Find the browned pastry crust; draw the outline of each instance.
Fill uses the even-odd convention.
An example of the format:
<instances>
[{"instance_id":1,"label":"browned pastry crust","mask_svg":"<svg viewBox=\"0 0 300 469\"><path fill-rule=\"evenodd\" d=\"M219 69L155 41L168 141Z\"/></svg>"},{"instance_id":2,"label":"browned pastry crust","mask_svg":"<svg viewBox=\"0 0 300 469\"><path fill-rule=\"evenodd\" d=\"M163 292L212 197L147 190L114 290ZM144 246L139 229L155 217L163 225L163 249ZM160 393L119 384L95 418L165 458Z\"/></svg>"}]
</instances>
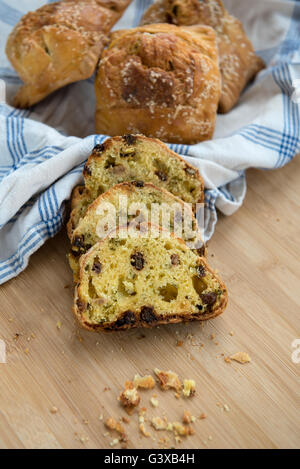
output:
<instances>
[{"instance_id":1,"label":"browned pastry crust","mask_svg":"<svg viewBox=\"0 0 300 469\"><path fill-rule=\"evenodd\" d=\"M141 24L163 23L167 23L179 25L186 25L203 24L213 27L216 33L219 51L220 63L220 68L222 79L222 88L221 97L219 105L219 111L223 113L228 112L237 102L241 93L245 86L264 66L262 59L255 55L253 47L244 30L241 22L226 11L221 0L158 0L152 5L151 5L142 18Z\"/></svg>"},{"instance_id":2,"label":"browned pastry crust","mask_svg":"<svg viewBox=\"0 0 300 469\"><path fill-rule=\"evenodd\" d=\"M103 53L97 75L95 85L97 101L96 128L98 133L117 135L127 133L142 133L150 137L156 137L169 142L190 144L212 138L214 130L217 107L220 95L220 78L215 34L212 28L205 26L180 27L166 24L156 24L113 33L109 47Z\"/></svg>"},{"instance_id":3,"label":"browned pastry crust","mask_svg":"<svg viewBox=\"0 0 300 469\"><path fill-rule=\"evenodd\" d=\"M9 36L6 47L6 52L10 61L24 83L17 93L14 103L16 107L28 107L38 102L54 91L70 83L88 78L92 75L105 45L107 41L106 35L119 18L131 0L65 0L60 2L45 5L33 12L26 13L15 27Z\"/></svg>"},{"instance_id":4,"label":"browned pastry crust","mask_svg":"<svg viewBox=\"0 0 300 469\"><path fill-rule=\"evenodd\" d=\"M113 310L113 319L96 320L89 317L89 301L99 305L105 304L105 298L97 295L93 281L94 276L111 275L112 278L118 278L122 273L123 265L117 252L114 254L119 261L112 271L110 266L103 266L102 262L107 258L107 248L110 236L98 242L80 259L80 278L75 290L73 311L80 325L87 330L98 332L107 331L117 331L140 327L150 328L157 325L198 320L207 320L222 314L227 305L228 297L226 288L224 284L209 266L204 258L191 253L182 239L177 238L170 232L168 255L178 248L182 262L185 256L189 257L186 265L193 265L184 275L187 282L187 276L194 277L193 271L200 270L202 278L209 278L206 296L199 294L198 301L202 301L201 297L210 297L214 294L214 299L209 307L204 307L204 312L198 311L193 302L187 301L171 303L160 311L154 307L156 300L151 292L148 296L152 298L153 304L149 302L142 306L144 298L140 298L138 292L126 305L126 309L115 314ZM159 269L168 275L169 271L165 265L161 266L157 265L151 266L151 261L149 260L148 266L157 270L154 274L157 280L160 278ZM144 259L141 266L132 269L136 271L138 276L147 267L148 258ZM123 252L131 254L130 248L122 241ZM141 240L140 248L145 249L145 240ZM116 238L118 245L118 235L123 228L119 228ZM218 297L213 291L218 288ZM125 297L121 293L120 302ZM155 247L151 246L152 252L155 252ZM98 269L94 269L96 261ZM154 243L159 242L159 240L154 239ZM173 277L169 273L171 282ZM120 239L124 240L121 234ZM161 262L166 261L161 258Z\"/></svg>"}]
</instances>

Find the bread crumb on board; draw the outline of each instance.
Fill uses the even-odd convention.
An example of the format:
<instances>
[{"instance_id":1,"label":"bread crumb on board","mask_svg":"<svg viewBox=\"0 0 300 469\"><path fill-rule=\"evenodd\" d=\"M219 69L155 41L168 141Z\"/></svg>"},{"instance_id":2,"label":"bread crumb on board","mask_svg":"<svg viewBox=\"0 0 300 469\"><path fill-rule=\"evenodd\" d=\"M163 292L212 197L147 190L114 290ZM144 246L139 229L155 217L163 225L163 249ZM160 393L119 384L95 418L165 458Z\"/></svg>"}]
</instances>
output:
<instances>
[{"instance_id":1,"label":"bread crumb on board","mask_svg":"<svg viewBox=\"0 0 300 469\"><path fill-rule=\"evenodd\" d=\"M134 384L132 381L126 381L124 391L121 393L119 398L121 403L126 409L131 410L132 410L139 405L140 401L140 397Z\"/></svg>"},{"instance_id":2,"label":"bread crumb on board","mask_svg":"<svg viewBox=\"0 0 300 469\"><path fill-rule=\"evenodd\" d=\"M153 417L151 421L152 426L158 431L161 430L166 430L167 428L168 423L166 417L160 418L162 417L156 416L158 417Z\"/></svg>"},{"instance_id":3,"label":"bread crumb on board","mask_svg":"<svg viewBox=\"0 0 300 469\"><path fill-rule=\"evenodd\" d=\"M146 375L142 377L138 374L136 374L133 381L134 386L138 389L138 388L147 389L153 389L155 385L155 381L153 377L150 375Z\"/></svg>"},{"instance_id":4,"label":"bread crumb on board","mask_svg":"<svg viewBox=\"0 0 300 469\"><path fill-rule=\"evenodd\" d=\"M120 422L119 422L112 417L110 417L106 419L105 424L106 427L111 430L114 430L122 435L125 433L124 429Z\"/></svg>"},{"instance_id":5,"label":"bread crumb on board","mask_svg":"<svg viewBox=\"0 0 300 469\"><path fill-rule=\"evenodd\" d=\"M197 420L196 419L189 411L185 410L183 416L183 423L188 424L193 423Z\"/></svg>"},{"instance_id":6,"label":"bread crumb on board","mask_svg":"<svg viewBox=\"0 0 300 469\"><path fill-rule=\"evenodd\" d=\"M179 379L178 375L174 372L170 370L166 372L162 371L155 367L154 371L159 380L160 385L163 390L171 389L175 389L177 392L181 392L182 384Z\"/></svg>"},{"instance_id":7,"label":"bread crumb on board","mask_svg":"<svg viewBox=\"0 0 300 469\"><path fill-rule=\"evenodd\" d=\"M230 356L230 359L242 364L245 364L251 362L251 359L248 353L244 352L238 352Z\"/></svg>"},{"instance_id":8,"label":"bread crumb on board","mask_svg":"<svg viewBox=\"0 0 300 469\"><path fill-rule=\"evenodd\" d=\"M194 380L190 379L184 379L183 386L183 393L184 397L191 397L195 395L196 389L196 384Z\"/></svg>"},{"instance_id":9,"label":"bread crumb on board","mask_svg":"<svg viewBox=\"0 0 300 469\"><path fill-rule=\"evenodd\" d=\"M154 397L151 397L150 402L153 407L158 407L159 403L158 399Z\"/></svg>"}]
</instances>

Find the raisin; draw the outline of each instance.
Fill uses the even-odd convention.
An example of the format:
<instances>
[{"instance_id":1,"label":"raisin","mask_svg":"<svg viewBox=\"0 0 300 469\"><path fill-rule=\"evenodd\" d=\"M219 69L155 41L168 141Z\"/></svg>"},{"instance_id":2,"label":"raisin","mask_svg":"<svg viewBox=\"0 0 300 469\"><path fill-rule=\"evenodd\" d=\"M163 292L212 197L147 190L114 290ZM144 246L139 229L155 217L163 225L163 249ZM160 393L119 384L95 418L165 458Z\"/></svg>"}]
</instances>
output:
<instances>
[{"instance_id":1,"label":"raisin","mask_svg":"<svg viewBox=\"0 0 300 469\"><path fill-rule=\"evenodd\" d=\"M178 12L178 5L176 5L172 8L172 12L174 16L177 16Z\"/></svg>"},{"instance_id":2,"label":"raisin","mask_svg":"<svg viewBox=\"0 0 300 469\"><path fill-rule=\"evenodd\" d=\"M90 176L92 173L90 167L86 164L84 165L83 174L86 175Z\"/></svg>"},{"instance_id":3,"label":"raisin","mask_svg":"<svg viewBox=\"0 0 300 469\"><path fill-rule=\"evenodd\" d=\"M115 160L111 158L107 158L107 160L106 160L104 168L106 169L113 168L116 166Z\"/></svg>"},{"instance_id":4,"label":"raisin","mask_svg":"<svg viewBox=\"0 0 300 469\"><path fill-rule=\"evenodd\" d=\"M78 253L82 254L88 251L92 246L91 244L84 244L84 235L80 235L82 236L76 236L72 244L72 252L75 256L79 254Z\"/></svg>"},{"instance_id":5,"label":"raisin","mask_svg":"<svg viewBox=\"0 0 300 469\"><path fill-rule=\"evenodd\" d=\"M96 274L100 274L102 270L102 266L101 262L100 262L98 257L97 256L94 260L93 266L92 269Z\"/></svg>"},{"instance_id":6,"label":"raisin","mask_svg":"<svg viewBox=\"0 0 300 469\"><path fill-rule=\"evenodd\" d=\"M172 265L176 265L180 264L179 256L176 254L172 254L171 257L171 263Z\"/></svg>"},{"instance_id":7,"label":"raisin","mask_svg":"<svg viewBox=\"0 0 300 469\"><path fill-rule=\"evenodd\" d=\"M137 137L131 134L126 134L128 135L124 135L122 138L128 145L132 145L136 143Z\"/></svg>"},{"instance_id":8,"label":"raisin","mask_svg":"<svg viewBox=\"0 0 300 469\"><path fill-rule=\"evenodd\" d=\"M156 171L155 173L161 181L167 181L167 175L162 171Z\"/></svg>"},{"instance_id":9,"label":"raisin","mask_svg":"<svg viewBox=\"0 0 300 469\"><path fill-rule=\"evenodd\" d=\"M206 271L203 265L200 265L196 267L197 274L199 278L204 277L205 277L206 273Z\"/></svg>"},{"instance_id":10,"label":"raisin","mask_svg":"<svg viewBox=\"0 0 300 469\"><path fill-rule=\"evenodd\" d=\"M198 252L199 256L203 257L205 253L205 246L204 244L200 247L202 248L197 249L197 254Z\"/></svg>"},{"instance_id":11,"label":"raisin","mask_svg":"<svg viewBox=\"0 0 300 469\"><path fill-rule=\"evenodd\" d=\"M131 149L127 150L128 151L124 150L120 150L120 157L123 158L130 157L134 157L136 153L135 150Z\"/></svg>"},{"instance_id":12,"label":"raisin","mask_svg":"<svg viewBox=\"0 0 300 469\"><path fill-rule=\"evenodd\" d=\"M79 299L77 299L76 304L79 311L81 314L86 308L86 303L83 301Z\"/></svg>"},{"instance_id":13,"label":"raisin","mask_svg":"<svg viewBox=\"0 0 300 469\"><path fill-rule=\"evenodd\" d=\"M122 317L116 321L116 327L121 327L125 325L131 325L135 323L136 321L136 317L133 311L126 311Z\"/></svg>"},{"instance_id":14,"label":"raisin","mask_svg":"<svg viewBox=\"0 0 300 469\"><path fill-rule=\"evenodd\" d=\"M210 292L208 293L199 295L204 305L211 306L216 302L217 296L215 292Z\"/></svg>"},{"instance_id":15,"label":"raisin","mask_svg":"<svg viewBox=\"0 0 300 469\"><path fill-rule=\"evenodd\" d=\"M138 270L142 270L144 266L145 261L144 260L143 254L141 252L137 252L131 255L131 265L137 269Z\"/></svg>"},{"instance_id":16,"label":"raisin","mask_svg":"<svg viewBox=\"0 0 300 469\"><path fill-rule=\"evenodd\" d=\"M104 151L105 147L104 144L98 144L94 147L93 152L95 152L100 153Z\"/></svg>"},{"instance_id":17,"label":"raisin","mask_svg":"<svg viewBox=\"0 0 300 469\"><path fill-rule=\"evenodd\" d=\"M75 237L73 242L73 246L79 248L79 249L83 249L84 245L84 235L80 235L82 236L77 236Z\"/></svg>"},{"instance_id":18,"label":"raisin","mask_svg":"<svg viewBox=\"0 0 300 469\"><path fill-rule=\"evenodd\" d=\"M137 187L141 188L144 187L144 181L138 180L137 181L133 181L133 184Z\"/></svg>"},{"instance_id":19,"label":"raisin","mask_svg":"<svg viewBox=\"0 0 300 469\"><path fill-rule=\"evenodd\" d=\"M194 168L187 166L186 165L185 172L190 175L194 175L196 174L196 170Z\"/></svg>"},{"instance_id":20,"label":"raisin","mask_svg":"<svg viewBox=\"0 0 300 469\"><path fill-rule=\"evenodd\" d=\"M72 255L76 258L80 256L81 254L82 253L78 250L74 250L73 247L71 249Z\"/></svg>"},{"instance_id":21,"label":"raisin","mask_svg":"<svg viewBox=\"0 0 300 469\"><path fill-rule=\"evenodd\" d=\"M197 304L196 307L199 311L202 311L203 309L203 305L199 304Z\"/></svg>"},{"instance_id":22,"label":"raisin","mask_svg":"<svg viewBox=\"0 0 300 469\"><path fill-rule=\"evenodd\" d=\"M154 308L153 307L143 306L141 309L140 318L143 322L150 323L157 321L157 318L154 312Z\"/></svg>"}]
</instances>

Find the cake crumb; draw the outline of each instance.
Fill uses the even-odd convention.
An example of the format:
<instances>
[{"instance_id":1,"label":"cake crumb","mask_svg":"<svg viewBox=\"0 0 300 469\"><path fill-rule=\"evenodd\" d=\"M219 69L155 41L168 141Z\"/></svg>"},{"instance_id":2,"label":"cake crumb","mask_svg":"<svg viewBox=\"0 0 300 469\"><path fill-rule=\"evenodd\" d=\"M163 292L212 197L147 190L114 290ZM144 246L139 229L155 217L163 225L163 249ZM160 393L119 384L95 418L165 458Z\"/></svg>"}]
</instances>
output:
<instances>
[{"instance_id":1,"label":"cake crumb","mask_svg":"<svg viewBox=\"0 0 300 469\"><path fill-rule=\"evenodd\" d=\"M120 422L117 421L112 417L108 418L107 418L105 422L105 426L110 430L113 430L123 436L125 435L125 432L123 427Z\"/></svg>"},{"instance_id":2,"label":"cake crumb","mask_svg":"<svg viewBox=\"0 0 300 469\"><path fill-rule=\"evenodd\" d=\"M153 417L151 421L152 426L158 431L161 430L166 430L167 428L167 419L164 417L162 418L158 416L159 417Z\"/></svg>"},{"instance_id":3,"label":"cake crumb","mask_svg":"<svg viewBox=\"0 0 300 469\"><path fill-rule=\"evenodd\" d=\"M144 422L141 422L139 425L139 429L142 435L146 437L150 437L151 435L146 429Z\"/></svg>"},{"instance_id":4,"label":"cake crumb","mask_svg":"<svg viewBox=\"0 0 300 469\"><path fill-rule=\"evenodd\" d=\"M196 385L194 380L190 379L185 379L183 385L183 393L184 397L190 397L194 396L196 391L195 389Z\"/></svg>"},{"instance_id":5,"label":"cake crumb","mask_svg":"<svg viewBox=\"0 0 300 469\"><path fill-rule=\"evenodd\" d=\"M56 326L58 330L60 330L62 325L61 321L57 321L57 322Z\"/></svg>"},{"instance_id":6,"label":"cake crumb","mask_svg":"<svg viewBox=\"0 0 300 469\"><path fill-rule=\"evenodd\" d=\"M154 371L159 380L160 385L163 390L171 389L175 389L177 392L181 392L182 385L177 374L170 370L166 372L162 371L155 367Z\"/></svg>"},{"instance_id":7,"label":"cake crumb","mask_svg":"<svg viewBox=\"0 0 300 469\"><path fill-rule=\"evenodd\" d=\"M119 442L119 440L120 439L116 438L114 439L110 442L110 446L112 447L116 446Z\"/></svg>"},{"instance_id":8,"label":"cake crumb","mask_svg":"<svg viewBox=\"0 0 300 469\"><path fill-rule=\"evenodd\" d=\"M226 404L225 403L223 407L224 411L229 412L230 410L229 406Z\"/></svg>"},{"instance_id":9,"label":"cake crumb","mask_svg":"<svg viewBox=\"0 0 300 469\"><path fill-rule=\"evenodd\" d=\"M138 390L138 388L149 389L153 389L155 385L155 382L152 376L151 375L147 375L142 377L140 375L136 374L133 381L134 385Z\"/></svg>"},{"instance_id":10,"label":"cake crumb","mask_svg":"<svg viewBox=\"0 0 300 469\"><path fill-rule=\"evenodd\" d=\"M195 433L193 429L189 426L185 426L183 425L179 422L174 422L173 425L173 430L175 434L182 436L186 436L191 435Z\"/></svg>"},{"instance_id":11,"label":"cake crumb","mask_svg":"<svg viewBox=\"0 0 300 469\"><path fill-rule=\"evenodd\" d=\"M53 414L59 413L58 412L58 408L54 406L50 409L50 413Z\"/></svg>"},{"instance_id":12,"label":"cake crumb","mask_svg":"<svg viewBox=\"0 0 300 469\"><path fill-rule=\"evenodd\" d=\"M242 364L248 363L251 362L251 359L247 352L238 352L235 354L230 356L230 359Z\"/></svg>"},{"instance_id":13,"label":"cake crumb","mask_svg":"<svg viewBox=\"0 0 300 469\"><path fill-rule=\"evenodd\" d=\"M183 423L188 424L193 423L197 420L196 419L189 411L185 410L183 416Z\"/></svg>"},{"instance_id":14,"label":"cake crumb","mask_svg":"<svg viewBox=\"0 0 300 469\"><path fill-rule=\"evenodd\" d=\"M139 405L140 401L140 397L134 384L132 381L126 381L125 384L125 388L123 392L120 395L119 399L124 408L128 410L132 410Z\"/></svg>"},{"instance_id":15,"label":"cake crumb","mask_svg":"<svg viewBox=\"0 0 300 469\"><path fill-rule=\"evenodd\" d=\"M200 420L206 419L207 417L207 415L205 413L201 413L199 417Z\"/></svg>"}]
</instances>

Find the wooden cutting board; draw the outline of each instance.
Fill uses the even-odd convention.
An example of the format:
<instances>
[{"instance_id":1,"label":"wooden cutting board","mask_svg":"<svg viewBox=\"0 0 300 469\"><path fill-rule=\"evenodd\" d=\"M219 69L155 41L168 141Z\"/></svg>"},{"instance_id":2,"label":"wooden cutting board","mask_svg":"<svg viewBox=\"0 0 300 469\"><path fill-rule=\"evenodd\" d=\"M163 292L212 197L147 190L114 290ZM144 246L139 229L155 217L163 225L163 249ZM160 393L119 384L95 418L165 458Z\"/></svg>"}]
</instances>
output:
<instances>
[{"instance_id":1,"label":"wooden cutting board","mask_svg":"<svg viewBox=\"0 0 300 469\"><path fill-rule=\"evenodd\" d=\"M176 447L187 448L296 448L300 445L299 386L299 366L292 361L292 342L300 336L299 308L300 304L299 266L300 196L299 189L300 158L281 170L271 172L248 170L248 192L244 206L232 217L220 216L215 235L209 245L209 262L219 270L228 286L230 302L224 315L205 324L171 325L150 330L98 335L78 330L72 316L72 281L66 258L68 242L64 231L50 241L32 257L26 271L0 288L0 337L7 343L7 364L0 364L0 448L107 448L117 435L112 432L108 435L101 418L126 416L117 399L125 381L137 374L151 373L155 367L177 372L181 378L194 378L198 393L191 399L176 399L172 391L140 391L142 406L147 407L146 418L165 415L168 421L181 421L184 410L189 410L196 418L204 412L208 418L194 422L195 434L183 439ZM153 437L143 437L138 430L138 414L134 413L124 426L129 439L128 448L170 447L174 445L174 437L164 432L155 432L147 420L145 425ZM252 360L250 364L226 363L223 358L240 351L248 352ZM157 394L159 405L156 409L149 403L153 392ZM169 441L159 441L167 436Z\"/></svg>"}]
</instances>

